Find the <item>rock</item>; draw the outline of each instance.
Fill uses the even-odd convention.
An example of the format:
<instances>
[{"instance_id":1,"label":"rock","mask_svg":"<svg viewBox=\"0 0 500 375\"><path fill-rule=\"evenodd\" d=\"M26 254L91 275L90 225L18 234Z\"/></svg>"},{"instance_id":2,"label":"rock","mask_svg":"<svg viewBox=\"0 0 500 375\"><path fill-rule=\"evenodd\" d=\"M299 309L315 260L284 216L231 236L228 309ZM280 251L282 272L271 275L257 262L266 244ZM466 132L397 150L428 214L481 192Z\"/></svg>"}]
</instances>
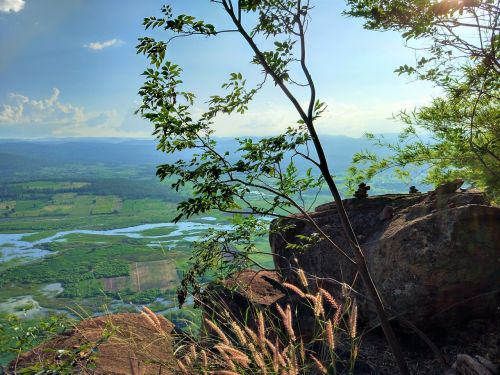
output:
<instances>
[{"instance_id":1,"label":"rock","mask_svg":"<svg viewBox=\"0 0 500 375\"><path fill-rule=\"evenodd\" d=\"M500 259L499 254L500 232L497 227L500 220L500 208L490 206L482 193L387 195L362 199L347 199L344 203L354 230L358 236L370 271L384 301L394 312L423 327L439 324L449 325L458 324L463 320L488 314L498 306L498 295L489 292L500 289ZM273 221L270 241L276 267L285 279L297 284L298 280L292 266L296 258L299 267L309 274L315 275L324 288L338 295L338 281L350 284L356 279L356 269L323 240L303 250L292 250L286 247L287 243L299 243L295 235L311 235L315 229L300 216ZM318 207L311 215L329 236L343 249L349 249L334 204L330 203ZM373 320L375 316L370 302L359 300L361 320ZM387 205L394 208L395 216L390 220L379 221L378 216ZM281 226L291 225L292 229L280 230ZM357 283L354 288L360 289L361 284Z\"/></svg>"},{"instance_id":2,"label":"rock","mask_svg":"<svg viewBox=\"0 0 500 375\"><path fill-rule=\"evenodd\" d=\"M312 306L305 298L300 296L293 291L282 286L282 282L276 272L247 270L233 276L222 284L213 284L204 292L202 304L205 317L214 321L231 337L232 328L224 325L229 321L238 321L256 332L257 328L257 321L256 312L264 310L270 326L280 327L280 329L269 331L271 341L275 340L273 334L279 331L286 332L278 310L278 306L285 310L287 305L291 306L293 313L292 325L295 332L306 342L311 341L319 328L315 318ZM330 318L335 311L324 301L323 309ZM204 329L209 335L213 332L205 324Z\"/></svg>"},{"instance_id":3,"label":"rock","mask_svg":"<svg viewBox=\"0 0 500 375\"><path fill-rule=\"evenodd\" d=\"M463 179L459 178L457 178L457 179L440 184L432 193L435 194L450 194L455 192L463 185L464 181Z\"/></svg>"},{"instance_id":4,"label":"rock","mask_svg":"<svg viewBox=\"0 0 500 375\"><path fill-rule=\"evenodd\" d=\"M490 362L483 357L479 357L474 358L466 354L459 354L456 361L452 367L458 375L493 375L498 374L498 367L497 370L495 373L495 366ZM477 359L481 358L481 360Z\"/></svg>"},{"instance_id":5,"label":"rock","mask_svg":"<svg viewBox=\"0 0 500 375\"><path fill-rule=\"evenodd\" d=\"M410 186L409 190L409 194L415 194L419 193L419 190L414 186Z\"/></svg>"},{"instance_id":6,"label":"rock","mask_svg":"<svg viewBox=\"0 0 500 375\"><path fill-rule=\"evenodd\" d=\"M392 218L394 215L394 208L391 206L385 206L379 215L377 216L380 221L388 220Z\"/></svg>"},{"instance_id":7,"label":"rock","mask_svg":"<svg viewBox=\"0 0 500 375\"><path fill-rule=\"evenodd\" d=\"M232 328L226 325L227 322L234 321L243 323L253 330L257 329L257 319L255 315L257 311L275 311L277 302L285 296L286 290L280 286L281 282L276 272L266 271L259 272L248 270L240 273L225 281L221 284L212 283L204 292L200 299L200 305L202 306L204 318L209 319L217 323L227 335L232 336ZM203 321L202 333L209 336L214 334L208 325Z\"/></svg>"},{"instance_id":8,"label":"rock","mask_svg":"<svg viewBox=\"0 0 500 375\"><path fill-rule=\"evenodd\" d=\"M23 368L66 363L71 368L73 367L76 373L85 373L94 363L95 367L91 370L91 374L130 374L134 372L148 374L177 374L177 368L172 346L174 325L159 315L160 328L155 326L142 314L117 314L83 320L72 330L51 340L20 356L19 361L13 361L9 367L9 371L14 374ZM106 339L107 333L111 335Z\"/></svg>"},{"instance_id":9,"label":"rock","mask_svg":"<svg viewBox=\"0 0 500 375\"><path fill-rule=\"evenodd\" d=\"M491 371L494 375L499 374L500 370L500 366L497 364L492 363L492 362L485 358L481 356L475 356L475 359L480 363Z\"/></svg>"},{"instance_id":10,"label":"rock","mask_svg":"<svg viewBox=\"0 0 500 375\"><path fill-rule=\"evenodd\" d=\"M358 189L355 191L354 196L354 197L360 199L369 197L368 196L368 191L372 188L364 183L362 183L358 185Z\"/></svg>"}]
</instances>

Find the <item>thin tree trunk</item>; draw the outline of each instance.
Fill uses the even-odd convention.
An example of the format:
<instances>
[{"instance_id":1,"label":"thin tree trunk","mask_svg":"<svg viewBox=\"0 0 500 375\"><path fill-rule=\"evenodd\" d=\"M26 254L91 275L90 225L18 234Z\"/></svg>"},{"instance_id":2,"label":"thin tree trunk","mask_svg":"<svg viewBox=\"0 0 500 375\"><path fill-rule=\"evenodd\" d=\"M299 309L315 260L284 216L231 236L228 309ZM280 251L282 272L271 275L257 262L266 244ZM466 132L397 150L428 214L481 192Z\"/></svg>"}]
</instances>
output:
<instances>
[{"instance_id":1,"label":"thin tree trunk","mask_svg":"<svg viewBox=\"0 0 500 375\"><path fill-rule=\"evenodd\" d=\"M312 113L307 115L298 101L282 81L267 63L264 56L251 37L243 27L240 20L235 13L233 7L223 0L222 4L240 33L252 49L260 63L268 74L272 77L275 82L281 89L294 106L307 127L319 158L320 170L328 186L337 207L345 236L355 257L357 269L368 292L375 306L376 312L389 345L395 358L401 375L408 375L410 374L402 351L388 318L380 296L371 276L362 250L358 243L357 238L353 230L346 212L341 198L335 183L330 173L327 160L321 143L315 129L312 118ZM310 113L314 102L314 90L313 92L309 108ZM306 68L306 75L309 75ZM311 80L310 75L307 80Z\"/></svg>"}]
</instances>

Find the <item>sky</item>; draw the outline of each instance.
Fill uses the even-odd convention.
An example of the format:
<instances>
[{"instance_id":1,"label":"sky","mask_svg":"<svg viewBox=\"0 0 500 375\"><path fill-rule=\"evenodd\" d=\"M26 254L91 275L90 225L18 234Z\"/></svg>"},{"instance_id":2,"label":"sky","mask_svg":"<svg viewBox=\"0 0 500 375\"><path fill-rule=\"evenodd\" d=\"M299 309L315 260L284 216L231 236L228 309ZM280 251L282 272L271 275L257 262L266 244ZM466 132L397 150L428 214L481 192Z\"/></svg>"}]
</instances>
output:
<instances>
[{"instance_id":1,"label":"sky","mask_svg":"<svg viewBox=\"0 0 500 375\"><path fill-rule=\"evenodd\" d=\"M0 0L0 138L103 137L149 138L152 131L151 125L134 113L140 102L138 91L143 81L141 74L148 66L146 59L134 51L140 36L152 36L158 39L169 37L166 33L145 31L142 25L143 17L158 15L163 4L171 4L175 14L192 14L222 29L230 26L220 6L207 0ZM307 60L317 88L318 97L328 105L327 111L317 123L318 133L359 137L366 132L391 133L400 131L403 125L390 117L402 109L410 110L426 103L439 93L428 84L397 76L393 71L402 64L415 62L415 51L405 47L401 35L391 32L376 32L363 29L361 20L341 16L345 3L341 0L315 0L307 36ZM182 67L185 88L197 94L196 114L202 112L210 95L223 93L221 86L231 72L242 72L252 84L260 79L260 68L249 63L252 58L249 48L237 34L221 34L214 38L198 37L179 39L169 46L166 57ZM277 87L269 83L250 107L247 114L219 118L214 126L218 136L268 135L277 133L296 122L297 114ZM301 103L307 103L306 92L298 89L297 95ZM245 25L252 25L249 18Z\"/></svg>"}]
</instances>

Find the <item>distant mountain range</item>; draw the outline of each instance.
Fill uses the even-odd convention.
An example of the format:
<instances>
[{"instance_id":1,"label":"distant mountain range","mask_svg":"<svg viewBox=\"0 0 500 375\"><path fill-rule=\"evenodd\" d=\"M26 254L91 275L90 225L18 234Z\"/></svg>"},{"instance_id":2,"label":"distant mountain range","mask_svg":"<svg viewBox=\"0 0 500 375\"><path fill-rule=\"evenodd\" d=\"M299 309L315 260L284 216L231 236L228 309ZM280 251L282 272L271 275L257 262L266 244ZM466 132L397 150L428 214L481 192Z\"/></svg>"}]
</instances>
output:
<instances>
[{"instance_id":1,"label":"distant mountain range","mask_svg":"<svg viewBox=\"0 0 500 375\"><path fill-rule=\"evenodd\" d=\"M73 164L80 165L90 165L101 164L111 166L125 165L144 166L153 166L183 158L189 157L191 153L182 153L178 155L168 155L156 150L156 142L152 140L122 139L115 138L69 138L65 139L17 140L0 140L0 169L12 169L30 167L32 168ZM334 171L343 171L349 166L354 153L364 149L371 149L379 153L384 151L379 149L375 150L369 141L364 138L352 138L345 136L339 136L323 135L321 139L327 156ZM238 144L233 138L218 138L218 146L222 150L230 151L231 155L235 154ZM396 135L387 135L388 139L395 139Z\"/></svg>"}]
</instances>

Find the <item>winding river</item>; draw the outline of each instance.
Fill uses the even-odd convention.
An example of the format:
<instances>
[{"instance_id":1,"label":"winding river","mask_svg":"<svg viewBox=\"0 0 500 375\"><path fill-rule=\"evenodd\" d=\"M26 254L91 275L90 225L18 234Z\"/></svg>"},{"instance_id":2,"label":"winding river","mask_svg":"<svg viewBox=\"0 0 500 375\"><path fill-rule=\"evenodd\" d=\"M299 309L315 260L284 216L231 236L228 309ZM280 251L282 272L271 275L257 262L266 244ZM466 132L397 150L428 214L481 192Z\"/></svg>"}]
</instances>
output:
<instances>
[{"instance_id":1,"label":"winding river","mask_svg":"<svg viewBox=\"0 0 500 375\"><path fill-rule=\"evenodd\" d=\"M201 237L196 235L204 232L210 229L225 230L232 230L232 225L215 223L215 218L209 217L199 219L208 222L190 222L143 224L129 227L105 230L91 230L81 229L62 231L42 239L31 242L22 239L35 233L0 234L0 262L5 262L17 259L41 258L51 253L50 251L38 248L40 245L63 240L67 236L73 234L102 235L100 236L124 236L129 238L142 239L157 239L184 236L183 240L191 242L199 240ZM168 234L156 236L145 235L140 232L157 228L171 228L172 230Z\"/></svg>"}]
</instances>

